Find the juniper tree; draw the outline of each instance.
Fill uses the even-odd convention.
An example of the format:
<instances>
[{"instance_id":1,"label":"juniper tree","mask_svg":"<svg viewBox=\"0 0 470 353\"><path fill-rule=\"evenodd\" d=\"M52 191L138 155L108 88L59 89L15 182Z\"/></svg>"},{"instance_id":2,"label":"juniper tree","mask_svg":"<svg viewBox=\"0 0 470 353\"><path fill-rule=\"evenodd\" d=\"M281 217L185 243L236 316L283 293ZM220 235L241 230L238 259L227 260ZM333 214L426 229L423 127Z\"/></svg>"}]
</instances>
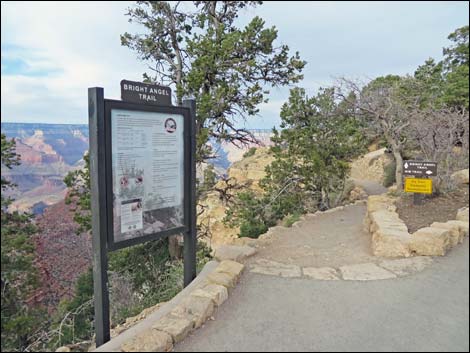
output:
<instances>
[{"instance_id":1,"label":"juniper tree","mask_svg":"<svg viewBox=\"0 0 470 353\"><path fill-rule=\"evenodd\" d=\"M173 6L168 2L139 1L128 13L131 21L142 24L148 33L134 35L127 33L121 36L122 44L136 51L139 58L148 63L153 72L144 74L144 78L149 81L174 84L176 88L177 102L181 102L183 96L195 96L197 103L197 157L199 163L214 155L208 143L210 139L229 142L239 146L256 140L248 130L239 126L239 122L257 115L261 103L268 101L269 87L282 86L297 82L302 78L301 72L305 64L300 58L298 52L290 57L288 45L276 45L277 31L275 27L265 28L265 22L259 17L254 17L243 29L236 25L236 21L242 9L259 5L260 1L193 1L193 11L182 11L180 1Z\"/></svg>"},{"instance_id":2,"label":"juniper tree","mask_svg":"<svg viewBox=\"0 0 470 353\"><path fill-rule=\"evenodd\" d=\"M2 175L1 180L1 343L2 351L23 351L28 344L30 335L39 327L38 310L28 303L38 284L38 275L33 265L35 251L31 236L35 232L35 228L31 221L30 214L21 214L16 211L11 212L7 209L13 200L5 195L7 190L16 187ZM5 135L1 133L1 167L10 169L20 164L20 157L15 150L16 143L14 139L8 140Z\"/></svg>"}]
</instances>

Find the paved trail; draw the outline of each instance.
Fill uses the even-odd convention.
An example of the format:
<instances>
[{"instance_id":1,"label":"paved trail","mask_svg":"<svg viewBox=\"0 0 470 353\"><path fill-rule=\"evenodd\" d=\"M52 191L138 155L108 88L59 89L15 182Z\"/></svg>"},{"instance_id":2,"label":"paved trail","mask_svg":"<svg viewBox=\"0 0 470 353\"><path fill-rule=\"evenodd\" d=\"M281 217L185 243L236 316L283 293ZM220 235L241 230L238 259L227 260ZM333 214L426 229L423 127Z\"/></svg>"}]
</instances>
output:
<instances>
[{"instance_id":1,"label":"paved trail","mask_svg":"<svg viewBox=\"0 0 470 353\"><path fill-rule=\"evenodd\" d=\"M407 277L363 282L359 281L322 281L303 278L283 278L252 273L247 270L240 283L212 321L175 347L175 351L444 351L469 351L469 242L467 237L464 243L451 251L446 257L434 259L433 263L422 271ZM369 253L370 240L361 228L366 206L355 205L333 213L325 214L307 220L298 227L280 231L249 263L254 263L261 258L299 266L337 266L348 264L379 261ZM370 193L382 192L380 187L372 183L366 187Z\"/></svg>"}]
</instances>

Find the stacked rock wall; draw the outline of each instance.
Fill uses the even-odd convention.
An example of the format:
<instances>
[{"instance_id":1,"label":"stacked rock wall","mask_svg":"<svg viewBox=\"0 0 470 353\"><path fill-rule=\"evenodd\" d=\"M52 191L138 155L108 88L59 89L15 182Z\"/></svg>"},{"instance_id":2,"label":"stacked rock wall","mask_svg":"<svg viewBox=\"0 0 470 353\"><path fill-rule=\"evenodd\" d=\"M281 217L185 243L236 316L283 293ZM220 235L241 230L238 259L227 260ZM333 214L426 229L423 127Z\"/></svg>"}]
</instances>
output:
<instances>
[{"instance_id":1,"label":"stacked rock wall","mask_svg":"<svg viewBox=\"0 0 470 353\"><path fill-rule=\"evenodd\" d=\"M448 250L462 242L464 237L468 236L469 230L469 212L468 207L459 210L456 216L456 220L452 220L447 222L435 222L429 227L422 228L412 234L409 233L405 223L398 217L395 204L396 198L385 195L376 195L368 197L367 210L365 220L365 227L372 237L371 247L374 255L382 257L409 257L413 255L434 256L444 256Z\"/></svg>"}]
</instances>

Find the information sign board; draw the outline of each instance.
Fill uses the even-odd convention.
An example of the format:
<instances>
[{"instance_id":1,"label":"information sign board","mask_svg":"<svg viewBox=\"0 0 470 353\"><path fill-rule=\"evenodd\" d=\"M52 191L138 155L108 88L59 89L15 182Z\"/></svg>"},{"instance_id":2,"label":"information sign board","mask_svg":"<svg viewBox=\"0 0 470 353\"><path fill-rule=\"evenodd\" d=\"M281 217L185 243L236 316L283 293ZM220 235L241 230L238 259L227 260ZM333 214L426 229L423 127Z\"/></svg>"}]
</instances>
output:
<instances>
[{"instance_id":1,"label":"information sign board","mask_svg":"<svg viewBox=\"0 0 470 353\"><path fill-rule=\"evenodd\" d=\"M189 147L188 135L185 131L189 120L188 109L180 107L165 107L147 106L117 101L105 100L108 137L110 144L107 154L110 176L107 183L108 204L113 206L108 211L109 222L108 239L110 251L141 242L182 232L187 229L187 218L185 200L185 184L187 169L184 165L188 163L185 152Z\"/></svg>"}]
</instances>

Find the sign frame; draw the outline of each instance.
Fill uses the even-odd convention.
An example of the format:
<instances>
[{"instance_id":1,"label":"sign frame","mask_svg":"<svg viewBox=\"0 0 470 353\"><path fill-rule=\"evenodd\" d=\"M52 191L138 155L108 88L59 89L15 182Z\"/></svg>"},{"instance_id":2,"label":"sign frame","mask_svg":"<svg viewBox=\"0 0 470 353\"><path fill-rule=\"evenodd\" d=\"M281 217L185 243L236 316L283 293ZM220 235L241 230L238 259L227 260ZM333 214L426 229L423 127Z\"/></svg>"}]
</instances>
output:
<instances>
[{"instance_id":1,"label":"sign frame","mask_svg":"<svg viewBox=\"0 0 470 353\"><path fill-rule=\"evenodd\" d=\"M93 278L96 346L100 347L110 340L110 319L108 279L108 252L154 239L164 238L176 233L183 233L184 239L184 287L188 286L196 277L197 216L196 203L196 102L194 98L184 99L181 106L170 105L164 106L106 99L104 97L104 89L100 87L89 87L88 92L90 188L93 265ZM113 217L112 188L112 154L110 137L111 133L111 107L129 110L171 113L183 115L184 125L183 137L184 143L184 165L183 226L131 239L120 241L114 244L114 239L110 242L109 235L113 236L113 228L109 218L109 211Z\"/></svg>"},{"instance_id":2,"label":"sign frame","mask_svg":"<svg viewBox=\"0 0 470 353\"><path fill-rule=\"evenodd\" d=\"M106 146L105 150L106 166L106 194L108 207L107 212L108 231L107 234L108 250L112 251L139 244L147 241L165 238L169 236L186 232L189 230L189 195L191 187L189 175L190 175L190 111L188 108L175 106L160 106L105 99L105 142ZM183 222L183 226L177 227L146 235L116 242L114 235L114 229L113 224L114 220L113 203L113 181L112 158L112 142L111 123L112 125L111 112L116 109L121 110L150 112L179 115L182 115L184 120L183 132L184 150L184 172L183 179L184 183L183 194L183 207L184 211Z\"/></svg>"}]
</instances>

